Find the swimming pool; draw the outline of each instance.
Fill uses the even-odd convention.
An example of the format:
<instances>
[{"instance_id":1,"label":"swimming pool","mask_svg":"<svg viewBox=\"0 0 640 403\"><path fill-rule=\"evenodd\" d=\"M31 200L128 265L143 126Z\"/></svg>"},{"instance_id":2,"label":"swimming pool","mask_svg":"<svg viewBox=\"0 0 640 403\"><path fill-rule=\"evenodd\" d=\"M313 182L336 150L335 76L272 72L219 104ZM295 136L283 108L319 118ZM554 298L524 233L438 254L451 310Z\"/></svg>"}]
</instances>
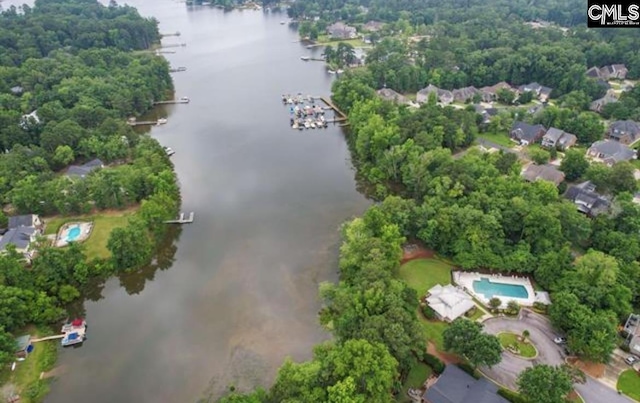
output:
<instances>
[{"instance_id":1,"label":"swimming pool","mask_svg":"<svg viewBox=\"0 0 640 403\"><path fill-rule=\"evenodd\" d=\"M529 298L529 294L527 290L523 285L502 283L498 282L493 282L483 276L480 280L475 280L472 285L475 293L484 295L487 300L496 297L506 297L526 299Z\"/></svg>"},{"instance_id":2,"label":"swimming pool","mask_svg":"<svg viewBox=\"0 0 640 403\"><path fill-rule=\"evenodd\" d=\"M66 238L66 242L70 242L74 241L80 236L81 232L81 228L77 225L74 226L68 229L68 232Z\"/></svg>"}]
</instances>

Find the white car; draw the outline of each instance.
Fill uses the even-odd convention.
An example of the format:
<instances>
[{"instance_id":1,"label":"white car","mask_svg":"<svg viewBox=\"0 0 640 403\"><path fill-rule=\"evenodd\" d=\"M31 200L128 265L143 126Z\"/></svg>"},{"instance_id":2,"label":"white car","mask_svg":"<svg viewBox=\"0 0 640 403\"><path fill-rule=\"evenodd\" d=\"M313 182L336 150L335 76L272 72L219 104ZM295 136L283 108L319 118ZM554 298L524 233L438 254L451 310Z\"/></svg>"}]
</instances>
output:
<instances>
[{"instance_id":1,"label":"white car","mask_svg":"<svg viewBox=\"0 0 640 403\"><path fill-rule=\"evenodd\" d=\"M565 337L561 337L559 336L553 339L554 343L559 344L564 344L568 341L567 340Z\"/></svg>"},{"instance_id":2,"label":"white car","mask_svg":"<svg viewBox=\"0 0 640 403\"><path fill-rule=\"evenodd\" d=\"M633 366L637 361L638 363L638 358L635 356L629 356L624 359L624 360L627 364Z\"/></svg>"}]
</instances>

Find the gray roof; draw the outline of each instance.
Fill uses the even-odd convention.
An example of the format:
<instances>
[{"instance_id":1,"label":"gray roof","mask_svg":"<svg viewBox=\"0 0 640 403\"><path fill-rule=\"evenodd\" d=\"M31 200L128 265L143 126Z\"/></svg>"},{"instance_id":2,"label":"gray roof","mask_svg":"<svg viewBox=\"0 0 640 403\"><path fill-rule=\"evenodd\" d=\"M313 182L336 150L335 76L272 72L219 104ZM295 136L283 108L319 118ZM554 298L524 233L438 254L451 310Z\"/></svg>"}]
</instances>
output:
<instances>
[{"instance_id":1,"label":"gray roof","mask_svg":"<svg viewBox=\"0 0 640 403\"><path fill-rule=\"evenodd\" d=\"M565 132L561 130L553 127L549 128L543 138L553 142L554 143L556 143L564 133Z\"/></svg>"},{"instance_id":2,"label":"gray roof","mask_svg":"<svg viewBox=\"0 0 640 403\"><path fill-rule=\"evenodd\" d=\"M540 131L545 131L544 126L540 125L531 125L527 123L518 121L514 123L512 130L512 135L518 139L527 141L531 143L535 141Z\"/></svg>"},{"instance_id":3,"label":"gray roof","mask_svg":"<svg viewBox=\"0 0 640 403\"><path fill-rule=\"evenodd\" d=\"M632 141L637 140L640 135L640 124L634 121L630 120L619 120L621 121L616 121L610 124L608 132L609 132L610 137L617 138L627 135L629 135Z\"/></svg>"},{"instance_id":4,"label":"gray roof","mask_svg":"<svg viewBox=\"0 0 640 403\"><path fill-rule=\"evenodd\" d=\"M31 214L29 215L25 215L13 216L8 218L8 228L31 227L35 226L35 222L36 215Z\"/></svg>"},{"instance_id":5,"label":"gray roof","mask_svg":"<svg viewBox=\"0 0 640 403\"><path fill-rule=\"evenodd\" d=\"M80 166L76 165L69 166L66 173L67 176L78 176L83 178L94 170L103 166L103 162L98 159L94 159Z\"/></svg>"},{"instance_id":6,"label":"gray roof","mask_svg":"<svg viewBox=\"0 0 640 403\"><path fill-rule=\"evenodd\" d=\"M549 164L541 165L537 165L531 164L526 168L522 174L525 180L532 182L539 180L545 180L553 183L559 185L565 178L565 174L554 166Z\"/></svg>"},{"instance_id":7,"label":"gray roof","mask_svg":"<svg viewBox=\"0 0 640 403\"><path fill-rule=\"evenodd\" d=\"M602 140L593 143L589 149L589 153L597 153L601 159L609 159L613 162L617 162L631 160L636 154L636 152L620 142L613 140Z\"/></svg>"},{"instance_id":8,"label":"gray roof","mask_svg":"<svg viewBox=\"0 0 640 403\"><path fill-rule=\"evenodd\" d=\"M19 86L15 86L10 89L10 90L13 94L18 95L22 94L24 90L23 87Z\"/></svg>"},{"instance_id":9,"label":"gray roof","mask_svg":"<svg viewBox=\"0 0 640 403\"><path fill-rule=\"evenodd\" d=\"M408 103L409 99L395 91L389 88L384 88L377 91L377 94L382 98L389 101L403 103Z\"/></svg>"},{"instance_id":10,"label":"gray roof","mask_svg":"<svg viewBox=\"0 0 640 403\"><path fill-rule=\"evenodd\" d=\"M28 335L23 335L16 338L15 337L16 347L16 352L21 352L26 350L31 343L31 336L27 334Z\"/></svg>"},{"instance_id":11,"label":"gray roof","mask_svg":"<svg viewBox=\"0 0 640 403\"><path fill-rule=\"evenodd\" d=\"M588 215L595 216L608 210L610 203L608 199L595 191L595 186L589 181L577 185L569 187L564 197L576 204L578 210Z\"/></svg>"},{"instance_id":12,"label":"gray roof","mask_svg":"<svg viewBox=\"0 0 640 403\"><path fill-rule=\"evenodd\" d=\"M455 365L447 365L444 371L433 385L423 394L423 399L430 403L508 403L508 401L497 394L498 387L486 379L482 378L477 380L465 372Z\"/></svg>"},{"instance_id":13,"label":"gray roof","mask_svg":"<svg viewBox=\"0 0 640 403\"><path fill-rule=\"evenodd\" d=\"M31 241L31 237L36 231L36 229L32 227L20 227L18 228L11 228L4 234L0 240L0 250L6 250L7 245L11 244L15 245L19 249L26 249L29 245Z\"/></svg>"}]
</instances>

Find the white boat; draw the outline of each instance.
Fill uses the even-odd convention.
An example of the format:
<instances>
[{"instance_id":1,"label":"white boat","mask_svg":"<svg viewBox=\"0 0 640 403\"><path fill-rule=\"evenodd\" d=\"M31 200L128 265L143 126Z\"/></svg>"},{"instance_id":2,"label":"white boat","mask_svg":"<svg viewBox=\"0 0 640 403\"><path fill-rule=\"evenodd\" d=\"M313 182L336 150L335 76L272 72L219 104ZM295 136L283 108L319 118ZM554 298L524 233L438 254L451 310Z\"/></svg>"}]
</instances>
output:
<instances>
[{"instance_id":1,"label":"white boat","mask_svg":"<svg viewBox=\"0 0 640 403\"><path fill-rule=\"evenodd\" d=\"M309 61L310 59L310 57L308 56L301 56L301 58L300 56L301 60L305 61Z\"/></svg>"},{"instance_id":2,"label":"white boat","mask_svg":"<svg viewBox=\"0 0 640 403\"><path fill-rule=\"evenodd\" d=\"M180 101L188 103L189 101L190 103L190 99L187 97L182 97L181 96Z\"/></svg>"},{"instance_id":3,"label":"white boat","mask_svg":"<svg viewBox=\"0 0 640 403\"><path fill-rule=\"evenodd\" d=\"M169 147L164 147L165 152L169 157L175 154L175 151Z\"/></svg>"},{"instance_id":4,"label":"white boat","mask_svg":"<svg viewBox=\"0 0 640 403\"><path fill-rule=\"evenodd\" d=\"M336 74L340 74L344 73L344 70L340 69L336 71Z\"/></svg>"},{"instance_id":5,"label":"white boat","mask_svg":"<svg viewBox=\"0 0 640 403\"><path fill-rule=\"evenodd\" d=\"M332 70L331 71L330 69L326 71L330 74L336 74L336 72Z\"/></svg>"},{"instance_id":6,"label":"white boat","mask_svg":"<svg viewBox=\"0 0 640 403\"><path fill-rule=\"evenodd\" d=\"M310 124L309 121L306 121L304 125L306 129L309 129L310 128Z\"/></svg>"},{"instance_id":7,"label":"white boat","mask_svg":"<svg viewBox=\"0 0 640 403\"><path fill-rule=\"evenodd\" d=\"M314 129L316 128L316 124L313 122L311 122L310 125L311 128Z\"/></svg>"},{"instance_id":8,"label":"white boat","mask_svg":"<svg viewBox=\"0 0 640 403\"><path fill-rule=\"evenodd\" d=\"M285 25L287 23L285 21L281 21L280 23L281 25Z\"/></svg>"},{"instance_id":9,"label":"white boat","mask_svg":"<svg viewBox=\"0 0 640 403\"><path fill-rule=\"evenodd\" d=\"M166 118L161 118L157 120L157 125L167 124L166 123L168 122Z\"/></svg>"}]
</instances>

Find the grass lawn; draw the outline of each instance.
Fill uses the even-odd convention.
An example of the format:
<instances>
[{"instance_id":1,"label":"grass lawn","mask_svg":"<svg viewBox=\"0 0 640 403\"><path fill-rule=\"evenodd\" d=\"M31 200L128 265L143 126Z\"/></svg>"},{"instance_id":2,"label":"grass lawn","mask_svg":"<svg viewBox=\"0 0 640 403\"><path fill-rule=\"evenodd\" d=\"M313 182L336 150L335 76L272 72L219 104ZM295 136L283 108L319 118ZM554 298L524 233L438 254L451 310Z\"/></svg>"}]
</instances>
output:
<instances>
[{"instance_id":1,"label":"grass lawn","mask_svg":"<svg viewBox=\"0 0 640 403\"><path fill-rule=\"evenodd\" d=\"M532 358L536 356L537 352L535 348L532 344L520 342L518 339L519 336L513 333L501 333L497 335L502 346L506 349L507 346L516 345L520 351L519 355L526 358Z\"/></svg>"},{"instance_id":2,"label":"grass lawn","mask_svg":"<svg viewBox=\"0 0 640 403\"><path fill-rule=\"evenodd\" d=\"M398 277L407 283L408 286L416 290L419 296L424 296L428 290L437 284L445 285L451 283L451 273L453 266L438 259L416 259L406 263L399 268Z\"/></svg>"},{"instance_id":3,"label":"grass lawn","mask_svg":"<svg viewBox=\"0 0 640 403\"><path fill-rule=\"evenodd\" d=\"M511 141L507 134L487 133L483 133L478 135L478 139L483 139L497 144L506 147L511 148L515 146L515 143Z\"/></svg>"},{"instance_id":4,"label":"grass lawn","mask_svg":"<svg viewBox=\"0 0 640 403\"><path fill-rule=\"evenodd\" d=\"M25 361L17 362L16 369L12 372L8 366L0 372L0 378L1 384L11 384L15 386L17 392L20 396L20 403L27 403L40 402L48 392L50 383L46 380L40 380L40 373L51 369L55 363L57 352L57 344L58 340L35 343L33 352L29 355ZM19 335L29 333L35 338L51 334L47 329L40 330L33 327L29 327L22 332L15 333Z\"/></svg>"},{"instance_id":5,"label":"grass lawn","mask_svg":"<svg viewBox=\"0 0 640 403\"><path fill-rule=\"evenodd\" d=\"M621 391L625 394L636 400L640 400L640 375L634 369L630 369L621 373L618 379L617 385L617 389Z\"/></svg>"},{"instance_id":6,"label":"grass lawn","mask_svg":"<svg viewBox=\"0 0 640 403\"><path fill-rule=\"evenodd\" d=\"M473 315L469 317L470 320L475 321L485 315L485 312L479 308L476 308L476 310Z\"/></svg>"},{"instance_id":7,"label":"grass lawn","mask_svg":"<svg viewBox=\"0 0 640 403\"><path fill-rule=\"evenodd\" d=\"M449 325L445 322L434 320L428 320L423 317L422 314L418 313L419 321L421 326L422 326L425 337L430 341L433 342L437 349L441 351L445 351L444 347L443 336L443 332Z\"/></svg>"},{"instance_id":8,"label":"grass lawn","mask_svg":"<svg viewBox=\"0 0 640 403\"><path fill-rule=\"evenodd\" d=\"M400 403L408 403L412 400L408 397L407 392L411 387L417 389L421 388L426 379L432 374L432 369L427 365L423 363L419 363L413 367L409 373L400 393L395 400Z\"/></svg>"},{"instance_id":9,"label":"grass lawn","mask_svg":"<svg viewBox=\"0 0 640 403\"><path fill-rule=\"evenodd\" d=\"M135 213L135 208L122 211L112 211L99 213L94 215L90 215L67 217L53 216L55 217L43 218L46 224L45 235L50 234L55 234L64 223L75 221L93 221L94 225L91 233L89 237L84 243L86 254L89 259L98 258L108 258L110 254L107 248L107 244L108 238L112 230L119 227L124 227L127 223L129 217Z\"/></svg>"},{"instance_id":10,"label":"grass lawn","mask_svg":"<svg viewBox=\"0 0 640 403\"><path fill-rule=\"evenodd\" d=\"M341 42L350 44L354 47L362 47L369 46L362 41L362 40L358 38L345 40L336 39L332 39L327 36L329 35L321 35L314 41L318 45L328 45L337 46L337 44Z\"/></svg>"}]
</instances>

